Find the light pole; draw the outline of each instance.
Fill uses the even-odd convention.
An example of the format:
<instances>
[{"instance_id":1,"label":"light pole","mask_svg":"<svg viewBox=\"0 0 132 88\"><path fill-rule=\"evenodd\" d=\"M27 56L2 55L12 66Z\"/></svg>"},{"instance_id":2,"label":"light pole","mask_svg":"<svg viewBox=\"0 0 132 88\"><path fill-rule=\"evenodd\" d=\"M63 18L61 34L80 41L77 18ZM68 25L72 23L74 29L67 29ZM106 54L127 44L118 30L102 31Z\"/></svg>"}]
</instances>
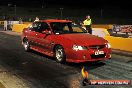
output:
<instances>
[{"instance_id":1,"label":"light pole","mask_svg":"<svg viewBox=\"0 0 132 88\"><path fill-rule=\"evenodd\" d=\"M9 10L10 10L11 7L12 5L11 3L8 3L7 12L6 12L6 16L11 14ZM13 10L14 11L14 10ZM13 12L14 13L14 12Z\"/></svg>"},{"instance_id":2,"label":"light pole","mask_svg":"<svg viewBox=\"0 0 132 88\"><path fill-rule=\"evenodd\" d=\"M42 8L44 8L44 4L43 6L44 3L44 0L42 0Z\"/></svg>"},{"instance_id":3,"label":"light pole","mask_svg":"<svg viewBox=\"0 0 132 88\"><path fill-rule=\"evenodd\" d=\"M8 3L8 7L10 8L14 7L13 8L14 17L16 18L16 5L14 5L10 3ZM9 13L8 12L8 14L9 14Z\"/></svg>"},{"instance_id":4,"label":"light pole","mask_svg":"<svg viewBox=\"0 0 132 88\"><path fill-rule=\"evenodd\" d=\"M60 8L60 14L62 20L63 17L63 8Z\"/></svg>"},{"instance_id":5,"label":"light pole","mask_svg":"<svg viewBox=\"0 0 132 88\"><path fill-rule=\"evenodd\" d=\"M101 19L103 16L103 9L101 7Z\"/></svg>"},{"instance_id":6,"label":"light pole","mask_svg":"<svg viewBox=\"0 0 132 88\"><path fill-rule=\"evenodd\" d=\"M47 1L46 0L42 0L42 8L46 8L47 6Z\"/></svg>"},{"instance_id":7,"label":"light pole","mask_svg":"<svg viewBox=\"0 0 132 88\"><path fill-rule=\"evenodd\" d=\"M16 5L14 5L15 17L16 15Z\"/></svg>"}]
</instances>

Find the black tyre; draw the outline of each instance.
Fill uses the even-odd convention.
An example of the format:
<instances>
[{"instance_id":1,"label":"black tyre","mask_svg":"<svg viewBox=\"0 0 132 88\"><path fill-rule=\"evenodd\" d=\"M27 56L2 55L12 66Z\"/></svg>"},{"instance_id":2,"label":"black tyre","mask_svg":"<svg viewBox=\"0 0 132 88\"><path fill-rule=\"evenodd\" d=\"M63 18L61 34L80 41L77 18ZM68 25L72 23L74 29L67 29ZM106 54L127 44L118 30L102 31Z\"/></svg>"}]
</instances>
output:
<instances>
[{"instance_id":1,"label":"black tyre","mask_svg":"<svg viewBox=\"0 0 132 88\"><path fill-rule=\"evenodd\" d=\"M66 56L64 50L62 46L59 45L55 47L55 57L57 62L60 63L64 63L65 62Z\"/></svg>"},{"instance_id":2,"label":"black tyre","mask_svg":"<svg viewBox=\"0 0 132 88\"><path fill-rule=\"evenodd\" d=\"M24 40L23 43L24 50L28 52L29 50L30 52L30 45L28 41L29 40Z\"/></svg>"}]
</instances>

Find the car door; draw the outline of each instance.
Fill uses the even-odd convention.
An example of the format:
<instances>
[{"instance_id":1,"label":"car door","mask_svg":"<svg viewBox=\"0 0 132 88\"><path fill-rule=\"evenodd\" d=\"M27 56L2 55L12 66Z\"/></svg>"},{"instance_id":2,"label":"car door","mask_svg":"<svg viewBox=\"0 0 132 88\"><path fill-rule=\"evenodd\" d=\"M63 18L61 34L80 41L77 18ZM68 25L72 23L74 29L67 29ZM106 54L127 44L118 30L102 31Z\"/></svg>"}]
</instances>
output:
<instances>
[{"instance_id":1,"label":"car door","mask_svg":"<svg viewBox=\"0 0 132 88\"><path fill-rule=\"evenodd\" d=\"M27 35L27 37L30 42L31 45L35 45L36 39L37 32L36 34L37 27L37 23L34 23L32 24L28 27L29 32L28 30Z\"/></svg>"},{"instance_id":2,"label":"car door","mask_svg":"<svg viewBox=\"0 0 132 88\"><path fill-rule=\"evenodd\" d=\"M48 34L42 32L47 31L51 32L51 30L49 26L46 22L41 22L39 23L38 24L38 31L36 37L37 35L37 43L39 47L40 49L41 47L41 51L42 50L47 54L51 54L52 52L50 51L52 51L51 47L52 49L51 43L51 39L50 38L51 34L50 33Z\"/></svg>"}]
</instances>

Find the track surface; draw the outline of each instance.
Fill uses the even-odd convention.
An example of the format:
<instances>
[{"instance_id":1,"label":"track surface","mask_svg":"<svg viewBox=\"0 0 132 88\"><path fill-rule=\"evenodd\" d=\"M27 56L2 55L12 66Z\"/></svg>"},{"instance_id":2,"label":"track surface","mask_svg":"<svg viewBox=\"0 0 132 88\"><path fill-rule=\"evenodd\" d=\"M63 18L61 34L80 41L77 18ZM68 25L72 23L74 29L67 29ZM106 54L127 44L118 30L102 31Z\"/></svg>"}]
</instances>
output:
<instances>
[{"instance_id":1,"label":"track surface","mask_svg":"<svg viewBox=\"0 0 132 88\"><path fill-rule=\"evenodd\" d=\"M25 52L21 44L21 40L19 35L11 35L1 32L0 33L0 65L2 65L9 73L13 73L19 78L23 80L25 80L26 83L30 83L35 88L132 88L132 85L127 85L129 86L123 85L114 86L116 85L107 86L109 85L101 86L90 86L88 85L84 87L80 85L82 78L81 73L81 69L84 65L86 67L89 73L89 78L92 79L125 79L132 80L132 57L121 56L116 54L112 54L112 59L107 61L103 61L98 63L79 63L81 64L70 63L60 64L55 62L54 58L49 57L41 54L34 51L30 52Z\"/></svg>"}]
</instances>

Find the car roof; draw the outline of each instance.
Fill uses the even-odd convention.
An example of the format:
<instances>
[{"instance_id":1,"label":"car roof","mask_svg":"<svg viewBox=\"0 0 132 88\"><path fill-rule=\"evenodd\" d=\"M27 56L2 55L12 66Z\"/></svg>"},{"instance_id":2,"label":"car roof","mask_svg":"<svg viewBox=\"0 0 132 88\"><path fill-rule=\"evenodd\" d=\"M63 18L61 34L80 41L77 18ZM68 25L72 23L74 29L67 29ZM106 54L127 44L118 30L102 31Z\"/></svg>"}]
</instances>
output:
<instances>
[{"instance_id":1,"label":"car roof","mask_svg":"<svg viewBox=\"0 0 132 88\"><path fill-rule=\"evenodd\" d=\"M65 20L55 19L47 19L45 20L41 20L41 22L50 22L48 23L53 22L73 22L69 20Z\"/></svg>"}]
</instances>

